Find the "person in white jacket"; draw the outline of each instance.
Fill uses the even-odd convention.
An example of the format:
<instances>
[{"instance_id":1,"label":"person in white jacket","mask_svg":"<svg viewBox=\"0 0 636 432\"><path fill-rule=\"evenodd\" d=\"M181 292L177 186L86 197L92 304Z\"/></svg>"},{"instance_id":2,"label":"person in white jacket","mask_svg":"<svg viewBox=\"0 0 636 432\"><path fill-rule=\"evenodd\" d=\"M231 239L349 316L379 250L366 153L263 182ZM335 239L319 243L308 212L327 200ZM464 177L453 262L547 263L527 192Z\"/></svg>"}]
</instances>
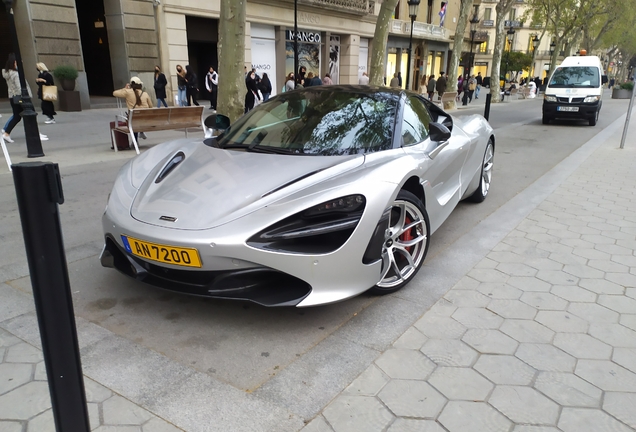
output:
<instances>
[{"instance_id":1,"label":"person in white jacket","mask_svg":"<svg viewBox=\"0 0 636 432\"><path fill-rule=\"evenodd\" d=\"M206 81L205 79L206 88L209 94L210 105L210 109L215 110L217 105L218 85L218 74L211 65L209 71L206 75Z\"/></svg>"}]
</instances>

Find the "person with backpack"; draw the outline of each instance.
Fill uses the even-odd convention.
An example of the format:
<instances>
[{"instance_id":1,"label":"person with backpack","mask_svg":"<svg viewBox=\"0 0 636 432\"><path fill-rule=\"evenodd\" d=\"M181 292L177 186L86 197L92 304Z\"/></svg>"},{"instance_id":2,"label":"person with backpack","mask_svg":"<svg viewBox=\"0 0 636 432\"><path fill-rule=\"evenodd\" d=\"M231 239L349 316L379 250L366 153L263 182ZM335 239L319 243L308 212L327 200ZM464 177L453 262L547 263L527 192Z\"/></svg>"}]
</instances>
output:
<instances>
[{"instance_id":1,"label":"person with backpack","mask_svg":"<svg viewBox=\"0 0 636 432\"><path fill-rule=\"evenodd\" d=\"M272 86L267 73L263 73L263 78L262 76L260 83L259 81L258 87L263 97L263 102L267 101L269 98L272 92Z\"/></svg>"}]
</instances>

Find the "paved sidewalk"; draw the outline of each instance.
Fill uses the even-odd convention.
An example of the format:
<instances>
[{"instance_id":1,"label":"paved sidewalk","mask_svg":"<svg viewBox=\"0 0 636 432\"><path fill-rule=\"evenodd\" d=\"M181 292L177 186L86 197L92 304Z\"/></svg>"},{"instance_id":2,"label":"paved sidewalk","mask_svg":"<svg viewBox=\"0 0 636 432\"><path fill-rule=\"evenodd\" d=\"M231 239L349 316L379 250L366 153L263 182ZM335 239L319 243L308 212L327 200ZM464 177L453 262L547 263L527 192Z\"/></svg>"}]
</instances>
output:
<instances>
[{"instance_id":1,"label":"paved sidewalk","mask_svg":"<svg viewBox=\"0 0 636 432\"><path fill-rule=\"evenodd\" d=\"M619 150L620 131L616 133L526 218L398 340L312 421L302 432L407 431L438 432L571 432L636 431L636 193L636 143L633 137L625 150Z\"/></svg>"}]
</instances>

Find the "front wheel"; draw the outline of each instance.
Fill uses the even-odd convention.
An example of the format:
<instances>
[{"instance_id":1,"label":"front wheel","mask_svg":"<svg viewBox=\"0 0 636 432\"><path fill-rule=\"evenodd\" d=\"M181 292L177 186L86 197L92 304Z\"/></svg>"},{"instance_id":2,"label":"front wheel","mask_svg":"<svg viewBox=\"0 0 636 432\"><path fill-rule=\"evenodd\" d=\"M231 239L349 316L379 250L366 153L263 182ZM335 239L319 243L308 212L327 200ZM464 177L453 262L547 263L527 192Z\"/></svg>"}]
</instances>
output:
<instances>
[{"instance_id":1,"label":"front wheel","mask_svg":"<svg viewBox=\"0 0 636 432\"><path fill-rule=\"evenodd\" d=\"M481 168L481 176L479 186L469 198L472 201L478 203L483 202L487 196L490 188L492 177L492 170L494 162L494 145L491 138L489 140L484 155L483 162Z\"/></svg>"},{"instance_id":2,"label":"front wheel","mask_svg":"<svg viewBox=\"0 0 636 432\"><path fill-rule=\"evenodd\" d=\"M389 227L385 235L385 240L382 250L382 275L379 283L369 291L374 294L389 294L397 291L407 284L417 273L421 267L428 250L430 226L428 215L422 201L412 193L402 190L398 194L393 204L390 216Z\"/></svg>"},{"instance_id":3,"label":"front wheel","mask_svg":"<svg viewBox=\"0 0 636 432\"><path fill-rule=\"evenodd\" d=\"M596 111L594 117L590 118L589 121L589 126L595 126L597 123L599 115L599 111Z\"/></svg>"},{"instance_id":4,"label":"front wheel","mask_svg":"<svg viewBox=\"0 0 636 432\"><path fill-rule=\"evenodd\" d=\"M542 124L546 125L549 124L550 120L550 118L544 114L542 118Z\"/></svg>"}]
</instances>

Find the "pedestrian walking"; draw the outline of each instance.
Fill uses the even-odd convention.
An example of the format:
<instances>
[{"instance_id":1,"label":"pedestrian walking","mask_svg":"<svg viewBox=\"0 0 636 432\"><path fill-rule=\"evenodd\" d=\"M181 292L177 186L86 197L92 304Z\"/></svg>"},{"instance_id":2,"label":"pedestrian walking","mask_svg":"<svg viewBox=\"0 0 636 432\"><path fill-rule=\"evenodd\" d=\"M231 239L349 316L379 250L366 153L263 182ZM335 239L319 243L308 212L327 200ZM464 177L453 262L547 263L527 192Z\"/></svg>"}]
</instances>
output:
<instances>
[{"instance_id":1,"label":"pedestrian walking","mask_svg":"<svg viewBox=\"0 0 636 432\"><path fill-rule=\"evenodd\" d=\"M436 89L437 80L435 79L435 75L431 75L429 78L427 86L427 91L429 98L429 100L433 100L434 93Z\"/></svg>"},{"instance_id":2,"label":"pedestrian walking","mask_svg":"<svg viewBox=\"0 0 636 432\"><path fill-rule=\"evenodd\" d=\"M256 73L252 71L248 75L246 82L247 91L245 97L245 109L244 113L251 111L254 107L256 100L261 100L256 83L255 77Z\"/></svg>"},{"instance_id":3,"label":"pedestrian walking","mask_svg":"<svg viewBox=\"0 0 636 432\"><path fill-rule=\"evenodd\" d=\"M54 86L54 80L46 65L40 62L35 65L39 73L36 80L38 87L38 97L41 101L42 114L48 118L44 123L47 124L54 124L55 120L54 117L56 114L53 101L44 99L43 90L43 86Z\"/></svg>"},{"instance_id":4,"label":"pedestrian walking","mask_svg":"<svg viewBox=\"0 0 636 432\"><path fill-rule=\"evenodd\" d=\"M474 92L475 92L477 87L477 83L476 79L474 75L471 75L468 79L468 102L471 103L473 98Z\"/></svg>"},{"instance_id":5,"label":"pedestrian walking","mask_svg":"<svg viewBox=\"0 0 636 432\"><path fill-rule=\"evenodd\" d=\"M157 100L157 108L160 108L163 103L164 108L168 106L166 102L166 92L167 80L165 74L162 73L160 66L156 65L155 67L154 82L153 88L154 86L155 93Z\"/></svg>"},{"instance_id":6,"label":"pedestrian walking","mask_svg":"<svg viewBox=\"0 0 636 432\"><path fill-rule=\"evenodd\" d=\"M475 99L478 99L478 96L480 92L481 88L483 84L483 78L481 74L481 72L478 72L476 79Z\"/></svg>"},{"instance_id":7,"label":"pedestrian walking","mask_svg":"<svg viewBox=\"0 0 636 432\"><path fill-rule=\"evenodd\" d=\"M305 66L300 66L299 69L298 73L296 76L296 83L304 86L305 77L307 72Z\"/></svg>"},{"instance_id":8,"label":"pedestrian walking","mask_svg":"<svg viewBox=\"0 0 636 432\"><path fill-rule=\"evenodd\" d=\"M290 91L295 89L295 78L293 73L289 73L287 76L285 86L283 87L283 91Z\"/></svg>"},{"instance_id":9,"label":"pedestrian walking","mask_svg":"<svg viewBox=\"0 0 636 432\"><path fill-rule=\"evenodd\" d=\"M442 100L441 99L446 90L447 84L447 77L445 76L445 72L441 71L440 76L436 83L436 88L438 95L438 100Z\"/></svg>"},{"instance_id":10,"label":"pedestrian walking","mask_svg":"<svg viewBox=\"0 0 636 432\"><path fill-rule=\"evenodd\" d=\"M185 79L186 72L181 65L176 65L177 77L178 91L177 98L179 106L187 106L187 83Z\"/></svg>"},{"instance_id":11,"label":"pedestrian walking","mask_svg":"<svg viewBox=\"0 0 636 432\"><path fill-rule=\"evenodd\" d=\"M399 88L400 86L400 82L397 73L394 73L393 77L390 82L390 87L393 88Z\"/></svg>"},{"instance_id":12,"label":"pedestrian walking","mask_svg":"<svg viewBox=\"0 0 636 432\"><path fill-rule=\"evenodd\" d=\"M211 65L207 74L206 75L206 89L209 95L210 107L209 109L216 110L217 103L218 87L218 74Z\"/></svg>"},{"instance_id":13,"label":"pedestrian walking","mask_svg":"<svg viewBox=\"0 0 636 432\"><path fill-rule=\"evenodd\" d=\"M272 89L271 81L270 80L267 73L263 73L263 76L259 84L259 89L263 97L263 102L267 101L271 95Z\"/></svg>"},{"instance_id":14,"label":"pedestrian walking","mask_svg":"<svg viewBox=\"0 0 636 432\"><path fill-rule=\"evenodd\" d=\"M333 79L332 81L331 76L328 72L323 78L323 85L333 85Z\"/></svg>"},{"instance_id":15,"label":"pedestrian walking","mask_svg":"<svg viewBox=\"0 0 636 432\"><path fill-rule=\"evenodd\" d=\"M186 82L186 89L187 105L190 106L192 105L199 106L197 99L197 95L199 90L198 85L198 78L192 67L189 65L187 65L185 78Z\"/></svg>"},{"instance_id":16,"label":"pedestrian walking","mask_svg":"<svg viewBox=\"0 0 636 432\"><path fill-rule=\"evenodd\" d=\"M399 87L401 88L403 87L403 83L402 79L401 72L398 72L397 75Z\"/></svg>"},{"instance_id":17,"label":"pedestrian walking","mask_svg":"<svg viewBox=\"0 0 636 432\"><path fill-rule=\"evenodd\" d=\"M457 93L456 100L458 103L461 99L463 91L464 93L463 83L464 85L464 80L463 75L460 75L457 80Z\"/></svg>"},{"instance_id":18,"label":"pedestrian walking","mask_svg":"<svg viewBox=\"0 0 636 432\"><path fill-rule=\"evenodd\" d=\"M367 72L363 72L359 79L359 85L368 85L369 83L369 78Z\"/></svg>"}]
</instances>

